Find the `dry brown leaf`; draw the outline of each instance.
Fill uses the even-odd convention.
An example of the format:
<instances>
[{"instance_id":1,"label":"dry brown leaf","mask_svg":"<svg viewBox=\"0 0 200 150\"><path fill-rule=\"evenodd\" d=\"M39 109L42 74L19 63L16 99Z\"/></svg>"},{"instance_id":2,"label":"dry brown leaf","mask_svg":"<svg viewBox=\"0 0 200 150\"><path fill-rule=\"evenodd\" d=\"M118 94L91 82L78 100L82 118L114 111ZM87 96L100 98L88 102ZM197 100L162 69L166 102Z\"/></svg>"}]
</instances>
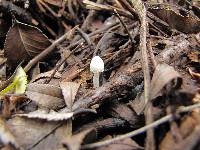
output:
<instances>
[{"instance_id":1,"label":"dry brown leaf","mask_svg":"<svg viewBox=\"0 0 200 150\"><path fill-rule=\"evenodd\" d=\"M164 64L158 64L153 75L151 82L150 89L150 99L152 99L156 98L165 86L174 80L178 81L173 84L174 87L179 87L181 84L182 79L181 78L178 72L175 71L174 68L168 65L163 63ZM135 110L137 114L139 114L143 111L145 106L144 99L144 94L142 93L140 94L138 94L134 101L130 103L131 107Z\"/></svg>"},{"instance_id":2,"label":"dry brown leaf","mask_svg":"<svg viewBox=\"0 0 200 150\"><path fill-rule=\"evenodd\" d=\"M65 104L64 105L64 100L60 98L44 94L36 92L28 91L25 93L29 99L33 101L41 108L56 109L58 109L64 106Z\"/></svg>"},{"instance_id":3,"label":"dry brown leaf","mask_svg":"<svg viewBox=\"0 0 200 150\"><path fill-rule=\"evenodd\" d=\"M169 5L156 4L151 6L150 7L148 10L157 16L161 19L168 23L171 28L176 29L179 31L186 33L196 33L200 32L200 20L196 17L190 14L190 12L184 12L184 10L177 7L173 7ZM180 13L181 11L185 13ZM182 14L186 13L185 14L185 15Z\"/></svg>"},{"instance_id":4,"label":"dry brown leaf","mask_svg":"<svg viewBox=\"0 0 200 150\"><path fill-rule=\"evenodd\" d=\"M16 139L10 130L7 126L3 119L1 117L0 120L0 135L1 143L2 141L4 145L11 144L15 146L17 148L19 148L19 145L17 141L16 140Z\"/></svg>"},{"instance_id":5,"label":"dry brown leaf","mask_svg":"<svg viewBox=\"0 0 200 150\"><path fill-rule=\"evenodd\" d=\"M4 44L5 55L7 58L7 64L13 68L23 60L26 61L28 61L35 56L48 47L51 43L45 35L37 28L20 22L16 20L15 21L15 22L8 32L6 37L5 46Z\"/></svg>"},{"instance_id":6,"label":"dry brown leaf","mask_svg":"<svg viewBox=\"0 0 200 150\"><path fill-rule=\"evenodd\" d=\"M174 68L166 64L158 64L156 68L151 81L151 87L150 98L152 99L156 98L161 91L164 87L166 85L172 81L172 80L177 79L177 83L174 84L177 84L173 86L180 86L181 78L179 73L174 70Z\"/></svg>"},{"instance_id":7,"label":"dry brown leaf","mask_svg":"<svg viewBox=\"0 0 200 150\"><path fill-rule=\"evenodd\" d=\"M12 133L16 138L17 139L21 139L17 142L19 142L19 145L25 149L29 149L35 145L39 141L51 133L52 131L53 130L57 128L59 124L56 122L46 122L43 120L39 120L27 119L20 117L14 117L7 122L8 126L10 129Z\"/></svg>"},{"instance_id":8,"label":"dry brown leaf","mask_svg":"<svg viewBox=\"0 0 200 150\"><path fill-rule=\"evenodd\" d=\"M199 114L195 112L193 112L192 116L189 116L186 118L181 122L180 131L181 135L183 139L183 141L176 141L173 137L173 133L170 131L168 132L160 144L159 149L162 150L170 150L168 149L179 150L176 148L182 145L180 144L184 144L185 140L189 138L195 136L196 132L195 130L198 128L198 137L196 138L199 138L199 122L200 124ZM192 145L191 141L189 145L188 143L186 144L190 147ZM187 146L184 148L185 149ZM172 146L173 144L173 148ZM183 150L183 147L182 148Z\"/></svg>"},{"instance_id":9,"label":"dry brown leaf","mask_svg":"<svg viewBox=\"0 0 200 150\"><path fill-rule=\"evenodd\" d=\"M35 83L31 83L27 85L27 91L36 92L48 95L59 98L60 98L64 97L62 96L62 92L60 87L48 84L41 84Z\"/></svg>"},{"instance_id":10,"label":"dry brown leaf","mask_svg":"<svg viewBox=\"0 0 200 150\"><path fill-rule=\"evenodd\" d=\"M64 97L66 105L69 109L73 109L72 108L75 98L76 95L80 86L80 84L78 83L72 82L68 82L62 81L60 84L61 90L62 88L62 93Z\"/></svg>"},{"instance_id":11,"label":"dry brown leaf","mask_svg":"<svg viewBox=\"0 0 200 150\"><path fill-rule=\"evenodd\" d=\"M188 55L189 59L193 62L200 63L200 52L198 51L193 51L189 54Z\"/></svg>"},{"instance_id":12,"label":"dry brown leaf","mask_svg":"<svg viewBox=\"0 0 200 150\"><path fill-rule=\"evenodd\" d=\"M73 114L73 112L63 113L56 112L52 110L48 113L46 111L42 110L36 110L38 111L31 112L27 114L17 114L14 116L27 117L27 118L40 119L50 121L56 121L69 120L67 119L72 118Z\"/></svg>"},{"instance_id":13,"label":"dry brown leaf","mask_svg":"<svg viewBox=\"0 0 200 150\"><path fill-rule=\"evenodd\" d=\"M111 111L110 109L109 112L113 117L118 118L125 120L132 126L137 127L137 123L136 125L137 121L138 123L139 117L134 111L124 104L118 104L116 105L111 107Z\"/></svg>"},{"instance_id":14,"label":"dry brown leaf","mask_svg":"<svg viewBox=\"0 0 200 150\"><path fill-rule=\"evenodd\" d=\"M51 109L57 109L63 107L65 105L60 87L48 84L42 84L34 83L30 83L29 85L28 83L26 94L28 98L35 102L39 107L43 107Z\"/></svg>"},{"instance_id":15,"label":"dry brown leaf","mask_svg":"<svg viewBox=\"0 0 200 150\"><path fill-rule=\"evenodd\" d=\"M68 127L65 122L64 124L63 122L63 125L57 129L51 134L45 138L31 149L34 150L66 150L63 146L62 142L66 140L68 135L67 136L67 131Z\"/></svg>"},{"instance_id":16,"label":"dry brown leaf","mask_svg":"<svg viewBox=\"0 0 200 150\"><path fill-rule=\"evenodd\" d=\"M193 72L192 69L188 68L188 70L191 76L195 79L200 81L200 73Z\"/></svg>"},{"instance_id":17,"label":"dry brown leaf","mask_svg":"<svg viewBox=\"0 0 200 150\"><path fill-rule=\"evenodd\" d=\"M116 142L112 144L110 144L107 146L103 146L99 148L96 149L99 150L144 150L144 148L140 146L134 141L130 138L129 138L127 139L126 139Z\"/></svg>"},{"instance_id":18,"label":"dry brown leaf","mask_svg":"<svg viewBox=\"0 0 200 150\"><path fill-rule=\"evenodd\" d=\"M88 129L72 136L71 138L64 142L64 144L69 148L67 149L74 150L79 150L81 147L81 145L86 137L87 136L92 136L91 140L92 138L93 140L95 135L96 137L96 134L94 130L92 129Z\"/></svg>"},{"instance_id":19,"label":"dry brown leaf","mask_svg":"<svg viewBox=\"0 0 200 150\"><path fill-rule=\"evenodd\" d=\"M34 77L33 78L30 82L31 83L35 82L40 79L42 78L46 78L46 79L50 78L54 70L50 70L52 71L46 71L48 72L41 73ZM53 78L61 78L61 74L58 72L56 72Z\"/></svg>"}]
</instances>

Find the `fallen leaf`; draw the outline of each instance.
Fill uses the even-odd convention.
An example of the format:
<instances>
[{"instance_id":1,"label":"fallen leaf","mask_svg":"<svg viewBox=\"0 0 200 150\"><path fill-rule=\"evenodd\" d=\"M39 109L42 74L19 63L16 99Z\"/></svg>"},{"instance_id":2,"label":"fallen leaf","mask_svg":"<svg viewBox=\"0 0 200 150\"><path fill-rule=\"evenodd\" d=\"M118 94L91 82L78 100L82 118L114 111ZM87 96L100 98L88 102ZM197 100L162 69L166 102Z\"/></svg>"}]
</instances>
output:
<instances>
[{"instance_id":1,"label":"fallen leaf","mask_svg":"<svg viewBox=\"0 0 200 150\"><path fill-rule=\"evenodd\" d=\"M15 92L13 93L18 94L24 94L24 93L26 89L27 84L28 80L27 82L27 76L23 68L20 66L17 70L15 77L14 76L14 81L13 82L17 81L16 87L15 88Z\"/></svg>"},{"instance_id":2,"label":"fallen leaf","mask_svg":"<svg viewBox=\"0 0 200 150\"><path fill-rule=\"evenodd\" d=\"M11 117L11 113L12 114L16 112L17 104L21 104L23 102L27 99L25 96L19 96L9 95L5 95L3 98L3 106L2 115L6 118Z\"/></svg>"},{"instance_id":3,"label":"fallen leaf","mask_svg":"<svg viewBox=\"0 0 200 150\"><path fill-rule=\"evenodd\" d=\"M150 86L150 98L151 100L157 97L165 86L173 81L177 80L176 81L170 88L173 86L173 88L172 89L180 87L180 86L182 82L182 78L181 78L179 73L174 70L174 68L168 65L163 63L164 64L158 64L153 75ZM142 113L145 107L144 96L144 95L145 94L141 93L136 96L135 100L130 103L131 107L135 110L138 115Z\"/></svg>"},{"instance_id":4,"label":"fallen leaf","mask_svg":"<svg viewBox=\"0 0 200 150\"><path fill-rule=\"evenodd\" d=\"M60 98L64 97L62 96L62 92L60 87L48 84L41 84L35 83L31 83L27 85L27 91L36 92L48 95L59 98Z\"/></svg>"},{"instance_id":5,"label":"fallen leaf","mask_svg":"<svg viewBox=\"0 0 200 150\"><path fill-rule=\"evenodd\" d=\"M67 136L67 132L68 126L65 124L67 123L63 123L60 127L55 130L53 130L52 134L50 134L36 145L32 148L30 149L35 150L65 150L65 148L64 148L62 143L66 140L68 135Z\"/></svg>"},{"instance_id":6,"label":"fallen leaf","mask_svg":"<svg viewBox=\"0 0 200 150\"><path fill-rule=\"evenodd\" d=\"M24 94L26 94L28 98L36 103L40 108L44 108L53 109L55 110L63 107L65 104L63 99L56 97L41 93L29 91L28 91Z\"/></svg>"},{"instance_id":7,"label":"fallen leaf","mask_svg":"<svg viewBox=\"0 0 200 150\"><path fill-rule=\"evenodd\" d=\"M198 33L200 30L200 20L196 17L190 14L190 12L179 8L180 7L174 7L170 5L156 4L155 5L151 5L148 10L157 16L164 21L168 23L171 28L176 29L179 31L186 33ZM180 12L184 12L186 15L181 14Z\"/></svg>"},{"instance_id":8,"label":"fallen leaf","mask_svg":"<svg viewBox=\"0 0 200 150\"><path fill-rule=\"evenodd\" d=\"M170 131L166 134L164 138L161 142L159 148L161 150L165 150L174 149L174 150L180 145L178 144L184 143L185 139L194 133L195 133L196 127L200 126L199 125L199 121L200 121L198 118L199 118L199 114L194 112L192 115L193 116L189 116L182 121L179 130L180 128L180 132L183 139L183 141L181 141L177 142L173 137L173 133ZM191 145L191 141L190 144L186 144L189 146ZM199 134L199 127L198 129L198 136ZM184 148L185 149L187 146ZM173 148L172 146L173 144Z\"/></svg>"},{"instance_id":9,"label":"fallen leaf","mask_svg":"<svg viewBox=\"0 0 200 150\"><path fill-rule=\"evenodd\" d=\"M41 84L35 83L31 83L27 85L27 91L25 93L29 99L35 102L36 102L37 105L42 108L55 109L53 110L61 108L65 106L65 103L63 99L62 92L60 88L60 87L48 84Z\"/></svg>"},{"instance_id":10,"label":"fallen leaf","mask_svg":"<svg viewBox=\"0 0 200 150\"><path fill-rule=\"evenodd\" d=\"M78 83L72 82L68 82L62 81L61 83L60 81L60 86L62 90L62 93L64 97L66 105L69 109L73 109L72 108L75 98L76 95L80 86L80 84Z\"/></svg>"},{"instance_id":11,"label":"fallen leaf","mask_svg":"<svg viewBox=\"0 0 200 150\"><path fill-rule=\"evenodd\" d=\"M1 117L0 119L0 137L1 141L4 145L11 144L15 146L17 148L19 148L19 145L17 141L16 140L16 139L10 130L7 126L3 119Z\"/></svg>"},{"instance_id":12,"label":"fallen leaf","mask_svg":"<svg viewBox=\"0 0 200 150\"><path fill-rule=\"evenodd\" d=\"M198 51L192 51L192 52L188 54L189 59L193 62L200 63L200 52Z\"/></svg>"},{"instance_id":13,"label":"fallen leaf","mask_svg":"<svg viewBox=\"0 0 200 150\"><path fill-rule=\"evenodd\" d=\"M38 80L42 79L43 78L47 79L50 78L54 70L52 70L47 72L41 73L32 78L33 79L29 82L32 83L33 83L37 81ZM61 78L61 74L58 72L56 72L53 78L57 78L57 79Z\"/></svg>"},{"instance_id":14,"label":"fallen leaf","mask_svg":"<svg viewBox=\"0 0 200 150\"><path fill-rule=\"evenodd\" d=\"M144 150L144 148L140 146L134 141L130 138L129 138L116 142L113 143L108 145L109 146L103 146L99 148L96 149L99 150Z\"/></svg>"},{"instance_id":15,"label":"fallen leaf","mask_svg":"<svg viewBox=\"0 0 200 150\"><path fill-rule=\"evenodd\" d=\"M56 129L59 125L57 122L46 122L43 120L36 120L19 117L15 117L9 120L8 120L7 124L10 129L12 133L15 137L17 139L19 139L19 146L24 148L25 149L29 149L39 142L37 141L39 141L44 138L52 132L52 130Z\"/></svg>"},{"instance_id":16,"label":"fallen leaf","mask_svg":"<svg viewBox=\"0 0 200 150\"><path fill-rule=\"evenodd\" d=\"M18 65L22 60L27 61L28 61L35 56L41 52L48 47L51 43L48 39L38 28L19 22L16 19L13 25L8 32L6 37L5 46L4 44L5 55L7 58L7 63L10 67L15 68L17 63Z\"/></svg>"},{"instance_id":17,"label":"fallen leaf","mask_svg":"<svg viewBox=\"0 0 200 150\"><path fill-rule=\"evenodd\" d=\"M188 68L188 70L191 76L195 79L199 81L200 79L200 73L193 72L191 68Z\"/></svg>"},{"instance_id":18,"label":"fallen leaf","mask_svg":"<svg viewBox=\"0 0 200 150\"><path fill-rule=\"evenodd\" d=\"M138 126L137 125L136 123L138 123L139 117L134 111L124 104L117 104L113 106L112 106L110 110L109 111L109 115L110 113L113 117L122 119L126 121L132 126L134 126L134 128Z\"/></svg>"},{"instance_id":19,"label":"fallen leaf","mask_svg":"<svg viewBox=\"0 0 200 150\"><path fill-rule=\"evenodd\" d=\"M68 149L73 150L79 150L81 148L81 144L83 143L85 138L87 137L85 136L92 136L91 140L92 138L93 140L95 135L96 137L96 134L94 130L92 129L88 129L72 136L71 138L64 142L64 143L67 147Z\"/></svg>"},{"instance_id":20,"label":"fallen leaf","mask_svg":"<svg viewBox=\"0 0 200 150\"><path fill-rule=\"evenodd\" d=\"M14 77L13 82L0 92L0 96L1 96L6 93L9 92L14 89L14 93L17 94L24 94L25 90L26 90L27 80L27 76L25 72L21 66L19 66L16 71L16 73Z\"/></svg>"},{"instance_id":21,"label":"fallen leaf","mask_svg":"<svg viewBox=\"0 0 200 150\"><path fill-rule=\"evenodd\" d=\"M157 97L160 92L164 87L166 85L175 79L177 79L177 82L174 83L176 84L172 86L179 87L180 87L182 80L179 73L178 72L174 70L174 68L168 65L163 63L164 64L161 64L157 65L157 66L154 73L151 81L151 85L150 90L151 88L150 95L150 99L153 99Z\"/></svg>"}]
</instances>

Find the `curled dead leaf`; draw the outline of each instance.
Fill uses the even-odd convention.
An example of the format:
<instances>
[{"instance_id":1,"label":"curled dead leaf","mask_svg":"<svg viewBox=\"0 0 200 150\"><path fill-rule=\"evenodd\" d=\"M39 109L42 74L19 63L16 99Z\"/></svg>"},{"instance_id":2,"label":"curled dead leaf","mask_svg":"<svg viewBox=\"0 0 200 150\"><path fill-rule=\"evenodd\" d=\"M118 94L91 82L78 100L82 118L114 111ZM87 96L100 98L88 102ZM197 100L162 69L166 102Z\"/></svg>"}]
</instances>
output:
<instances>
[{"instance_id":1,"label":"curled dead leaf","mask_svg":"<svg viewBox=\"0 0 200 150\"><path fill-rule=\"evenodd\" d=\"M66 105L65 104L63 98L61 89L57 86L55 86L48 84L44 84L30 83L32 84L28 84L26 94L28 98L35 102L40 107L42 107L50 109L57 109L62 107Z\"/></svg>"}]
</instances>

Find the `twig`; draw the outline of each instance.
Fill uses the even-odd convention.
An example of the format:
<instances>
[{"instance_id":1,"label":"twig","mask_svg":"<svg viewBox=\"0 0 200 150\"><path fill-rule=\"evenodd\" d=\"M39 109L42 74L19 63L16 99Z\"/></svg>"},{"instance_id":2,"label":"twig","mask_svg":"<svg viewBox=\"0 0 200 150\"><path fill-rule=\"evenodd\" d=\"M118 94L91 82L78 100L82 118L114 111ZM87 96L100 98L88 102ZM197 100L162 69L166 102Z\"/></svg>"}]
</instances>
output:
<instances>
[{"instance_id":1,"label":"twig","mask_svg":"<svg viewBox=\"0 0 200 150\"><path fill-rule=\"evenodd\" d=\"M120 16L116 9L114 9L114 11L120 22L126 31L129 36L130 39L132 44L132 46L135 42L128 29L126 25Z\"/></svg>"},{"instance_id":2,"label":"twig","mask_svg":"<svg viewBox=\"0 0 200 150\"><path fill-rule=\"evenodd\" d=\"M148 55L146 43L147 26L146 17L146 9L144 5L141 0L128 0L131 2L132 6L132 8L126 0L119 0L130 12L133 15L137 14L139 18L141 24L140 29L140 45L141 57L141 61L144 78L144 95L145 105L149 103L149 99L150 81L150 74L148 60ZM153 149L153 141L152 141L148 143L153 137L153 131L151 130L150 129L147 133L147 146L149 149ZM151 108L151 104L149 104L150 106L148 109L148 107L145 109L146 115L145 119L147 124L151 122L152 121ZM151 110L148 110L149 108Z\"/></svg>"},{"instance_id":3,"label":"twig","mask_svg":"<svg viewBox=\"0 0 200 150\"><path fill-rule=\"evenodd\" d=\"M79 44L76 48L69 53L67 54L69 55L65 56L65 58L54 68L53 72L50 77L50 78L45 81L45 82L43 83L48 84L54 76L57 71L64 62L70 57L72 53L75 53L73 52L77 50L76 49L80 48L80 46ZM81 36L85 41L88 45L91 50L91 46L92 44L88 35L82 31L79 27L75 27L75 29L79 32Z\"/></svg>"},{"instance_id":4,"label":"twig","mask_svg":"<svg viewBox=\"0 0 200 150\"><path fill-rule=\"evenodd\" d=\"M55 67L50 77L48 78L50 79L48 79L43 83L48 84L49 83L56 73L57 71L60 67L68 58L72 53L69 53L59 64Z\"/></svg>"},{"instance_id":5,"label":"twig","mask_svg":"<svg viewBox=\"0 0 200 150\"><path fill-rule=\"evenodd\" d=\"M119 22L114 22L116 23L113 23L109 25L99 29L87 35L90 37L94 36L101 33L106 31L111 28L115 26L118 26L119 24ZM66 49L70 49L79 44L84 41L83 40L83 39L78 38L77 41L74 42L69 45Z\"/></svg>"},{"instance_id":6,"label":"twig","mask_svg":"<svg viewBox=\"0 0 200 150\"><path fill-rule=\"evenodd\" d=\"M151 61L153 65L153 69L154 71L157 65L157 63L155 57L153 53L152 44L151 46L151 41L149 40L148 39L147 46L149 53Z\"/></svg>"},{"instance_id":7,"label":"twig","mask_svg":"<svg viewBox=\"0 0 200 150\"><path fill-rule=\"evenodd\" d=\"M138 14L140 21L141 25L140 30L140 42L141 60L143 70L144 78L144 95L145 103L147 103L149 98L149 92L150 80L150 76L148 64L148 57L146 45L146 34L147 30L146 17L146 9L143 3L139 0L130 0L131 3L134 8L134 9L130 6L128 2L124 0L119 0L123 5L124 6L129 10L132 15Z\"/></svg>"},{"instance_id":8,"label":"twig","mask_svg":"<svg viewBox=\"0 0 200 150\"><path fill-rule=\"evenodd\" d=\"M76 29L79 33L82 38L84 39L87 44L88 44L89 48L91 48L92 43L88 35L89 34L86 34L83 30L78 27Z\"/></svg>"},{"instance_id":9,"label":"twig","mask_svg":"<svg viewBox=\"0 0 200 150\"><path fill-rule=\"evenodd\" d=\"M155 150L155 142L154 138L155 140L154 134L154 130L155 129L151 128L147 130L147 134L145 144L145 150ZM149 102L145 109L145 124L147 125L153 122L154 120L152 110L153 108L152 103L150 100Z\"/></svg>"},{"instance_id":10,"label":"twig","mask_svg":"<svg viewBox=\"0 0 200 150\"><path fill-rule=\"evenodd\" d=\"M55 11L51 9L46 3L41 0L39 0L39 3L41 3L53 16L57 18L59 16L55 13L57 12L53 12Z\"/></svg>"},{"instance_id":11,"label":"twig","mask_svg":"<svg viewBox=\"0 0 200 150\"><path fill-rule=\"evenodd\" d=\"M67 0L67 3L68 9L70 13L74 19L76 18L77 19L78 18L76 14L73 9L72 4L73 1L71 0Z\"/></svg>"},{"instance_id":12,"label":"twig","mask_svg":"<svg viewBox=\"0 0 200 150\"><path fill-rule=\"evenodd\" d=\"M126 10L120 9L119 8L108 5L98 4L94 2L87 0L83 0L83 3L87 5L85 6L89 9L98 10L104 10L114 12L113 10L116 9L119 14L126 17L133 19L135 18L128 12Z\"/></svg>"},{"instance_id":13,"label":"twig","mask_svg":"<svg viewBox=\"0 0 200 150\"><path fill-rule=\"evenodd\" d=\"M36 56L31 60L30 61L25 67L24 69L26 73L27 72L31 69L32 65L33 66L39 61L43 59L45 57L51 52L55 49L56 46L62 42L68 37L72 30L73 32L74 28L73 27L73 29L69 31L62 36L58 39L51 44L53 45L51 45L46 49Z\"/></svg>"},{"instance_id":14,"label":"twig","mask_svg":"<svg viewBox=\"0 0 200 150\"><path fill-rule=\"evenodd\" d=\"M100 142L93 143L91 144L84 145L80 148L85 149L90 149L99 147L114 143L114 142L128 138L130 138L137 135L142 133L148 130L148 129L156 127L162 124L170 121L174 119L174 115L172 114L168 114L170 115L167 115L156 121L150 124L138 129L123 135L117 137L112 139ZM198 104L195 104L190 106L184 107L184 106L179 108L177 111L177 115L178 114L191 111L196 108L199 108L200 106L199 102Z\"/></svg>"},{"instance_id":15,"label":"twig","mask_svg":"<svg viewBox=\"0 0 200 150\"><path fill-rule=\"evenodd\" d=\"M95 12L97 11L94 10L90 10L88 14L81 27L81 28L83 31L87 31L91 25L92 21L93 20L95 16ZM102 0L96 0L98 1L95 3L100 4L104 1Z\"/></svg>"}]
</instances>

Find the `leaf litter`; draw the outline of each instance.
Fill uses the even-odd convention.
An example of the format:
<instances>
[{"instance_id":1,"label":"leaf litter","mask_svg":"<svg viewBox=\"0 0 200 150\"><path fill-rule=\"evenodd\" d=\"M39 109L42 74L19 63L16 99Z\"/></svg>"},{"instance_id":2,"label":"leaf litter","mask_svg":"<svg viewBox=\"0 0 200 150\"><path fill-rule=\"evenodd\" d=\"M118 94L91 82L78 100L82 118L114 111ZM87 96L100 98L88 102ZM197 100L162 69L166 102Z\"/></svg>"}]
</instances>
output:
<instances>
[{"instance_id":1,"label":"leaf litter","mask_svg":"<svg viewBox=\"0 0 200 150\"><path fill-rule=\"evenodd\" d=\"M27 149L31 150L48 149L70 149L74 150L83 149L103 149L107 150L114 149L144 149L153 150L157 148L162 150L173 149L186 149L190 150L199 148L199 114L199 94L200 80L199 55L200 47L199 43L200 19L198 14L199 6L196 1L160 1L159 5L152 0L145 1L139 0L119 0L105 1L101 0L91 1L87 0L81 1L39 0L31 1L4 1L0 3L0 10L2 15L0 19L1 32L0 45L0 86L1 94L0 145L2 149ZM89 70L91 60L95 55L100 56L105 64L105 71L99 76L100 88L93 88L93 75Z\"/></svg>"}]
</instances>

